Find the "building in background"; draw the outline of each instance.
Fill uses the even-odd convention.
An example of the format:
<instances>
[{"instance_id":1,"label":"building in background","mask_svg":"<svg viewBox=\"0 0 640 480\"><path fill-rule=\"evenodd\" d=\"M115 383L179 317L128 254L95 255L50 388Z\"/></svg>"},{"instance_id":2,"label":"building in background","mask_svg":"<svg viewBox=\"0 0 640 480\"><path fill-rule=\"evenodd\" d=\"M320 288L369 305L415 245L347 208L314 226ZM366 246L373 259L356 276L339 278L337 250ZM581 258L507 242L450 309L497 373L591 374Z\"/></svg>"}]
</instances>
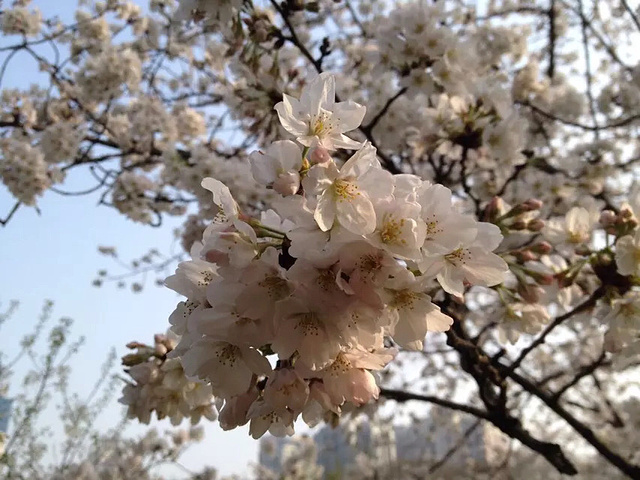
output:
<instances>
[{"instance_id":1,"label":"building in background","mask_svg":"<svg viewBox=\"0 0 640 480\"><path fill-rule=\"evenodd\" d=\"M12 400L4 397L0 397L0 432L7 433L11 412Z\"/></svg>"},{"instance_id":2,"label":"building in background","mask_svg":"<svg viewBox=\"0 0 640 480\"><path fill-rule=\"evenodd\" d=\"M349 473L355 469L362 474L369 469L372 478L415 478L416 473L422 478L431 478L432 470L437 473L437 478L454 478L470 471L487 474L491 478L499 478L492 474L505 460L509 445L508 438L487 422L478 422L475 418L438 408L433 408L429 416L404 425L394 425L378 418L370 418L363 415L356 421L341 424L334 428L328 425L319 428L312 437L315 443L318 464L324 468L324 480L346 480L354 477ZM266 437L261 440L259 464L276 473L282 472L283 450L294 441L289 438Z\"/></svg>"}]
</instances>

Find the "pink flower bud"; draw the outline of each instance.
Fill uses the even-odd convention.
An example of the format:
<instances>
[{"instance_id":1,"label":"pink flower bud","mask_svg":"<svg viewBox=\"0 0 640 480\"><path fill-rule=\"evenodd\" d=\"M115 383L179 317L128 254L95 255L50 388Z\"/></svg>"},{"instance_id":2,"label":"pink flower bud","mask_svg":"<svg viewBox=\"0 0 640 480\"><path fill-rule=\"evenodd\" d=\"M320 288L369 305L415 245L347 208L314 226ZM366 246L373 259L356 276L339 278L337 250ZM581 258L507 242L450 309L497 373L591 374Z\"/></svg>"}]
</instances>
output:
<instances>
[{"instance_id":1,"label":"pink flower bud","mask_svg":"<svg viewBox=\"0 0 640 480\"><path fill-rule=\"evenodd\" d=\"M535 219L528 222L527 227L528 230L533 232L537 232L541 231L544 227L546 223L542 220L538 219Z\"/></svg>"},{"instance_id":2,"label":"pink flower bud","mask_svg":"<svg viewBox=\"0 0 640 480\"><path fill-rule=\"evenodd\" d=\"M537 199L529 199L527 200L521 204L525 211L531 211L538 210L543 206L543 202Z\"/></svg>"},{"instance_id":3,"label":"pink flower bud","mask_svg":"<svg viewBox=\"0 0 640 480\"><path fill-rule=\"evenodd\" d=\"M518 220L514 222L509 226L510 231L511 230L520 231L526 229L527 227L527 223L522 220Z\"/></svg>"},{"instance_id":4,"label":"pink flower bud","mask_svg":"<svg viewBox=\"0 0 640 480\"><path fill-rule=\"evenodd\" d=\"M160 357L165 356L168 351L167 347L164 344L160 343L156 344L156 345L154 350L156 355Z\"/></svg>"},{"instance_id":5,"label":"pink flower bud","mask_svg":"<svg viewBox=\"0 0 640 480\"><path fill-rule=\"evenodd\" d=\"M549 243L545 241L532 245L530 248L532 251L538 254L549 254L553 249L552 245Z\"/></svg>"},{"instance_id":6,"label":"pink flower bud","mask_svg":"<svg viewBox=\"0 0 640 480\"><path fill-rule=\"evenodd\" d=\"M599 221L602 226L607 227L615 224L616 218L616 213L610 210L605 210L601 212L601 213Z\"/></svg>"},{"instance_id":7,"label":"pink flower bud","mask_svg":"<svg viewBox=\"0 0 640 480\"><path fill-rule=\"evenodd\" d=\"M310 152L309 159L312 164L322 164L330 162L332 159L327 149L321 146L317 146Z\"/></svg>"},{"instance_id":8,"label":"pink flower bud","mask_svg":"<svg viewBox=\"0 0 640 480\"><path fill-rule=\"evenodd\" d=\"M498 217L503 209L504 208L502 199L498 196L494 196L485 208L484 214L484 218L486 221L490 221Z\"/></svg>"},{"instance_id":9,"label":"pink flower bud","mask_svg":"<svg viewBox=\"0 0 640 480\"><path fill-rule=\"evenodd\" d=\"M523 262L532 261L537 259L536 255L530 250L526 249L528 250L523 250L516 253L517 257Z\"/></svg>"},{"instance_id":10,"label":"pink flower bud","mask_svg":"<svg viewBox=\"0 0 640 480\"><path fill-rule=\"evenodd\" d=\"M298 172L293 172L289 172L281 173L278 177L273 184L273 189L277 192L284 196L288 196L296 194L299 189L300 185L300 176Z\"/></svg>"}]
</instances>

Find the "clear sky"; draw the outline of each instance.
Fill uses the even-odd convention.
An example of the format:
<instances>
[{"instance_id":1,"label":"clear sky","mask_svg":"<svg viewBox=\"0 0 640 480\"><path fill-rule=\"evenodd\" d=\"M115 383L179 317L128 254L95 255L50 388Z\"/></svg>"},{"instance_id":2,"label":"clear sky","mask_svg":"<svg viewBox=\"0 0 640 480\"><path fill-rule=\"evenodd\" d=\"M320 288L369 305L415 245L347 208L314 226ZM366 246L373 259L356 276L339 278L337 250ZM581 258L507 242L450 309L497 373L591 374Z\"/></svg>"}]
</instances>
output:
<instances>
[{"instance_id":1,"label":"clear sky","mask_svg":"<svg viewBox=\"0 0 640 480\"><path fill-rule=\"evenodd\" d=\"M153 275L143 293L135 294L110 284L97 289L91 285L98 269L105 268L116 274L117 264L97 252L97 245L117 246L122 259L132 259L140 256L153 246L166 253L172 242L172 230L179 222L167 222L160 229L138 225L109 208L96 206L99 196L65 197L49 192L38 201L41 216L32 208L21 208L7 226L0 229L0 311L4 310L11 299L20 300L20 310L0 331L1 349L8 354L16 348L21 336L29 331L35 323L44 300L49 298L55 302L54 317L68 316L75 320L73 333L86 336L86 343L72 364L71 391L87 394L100 370L100 366L114 345L120 356L126 352L124 345L131 340L152 342L153 334L165 331L168 326L168 316L180 299L173 291L153 286ZM249 463L257 460L257 443L250 438L247 427L230 432L222 432L216 424L207 423L205 441L186 454L183 463L187 467L213 466L223 473L243 473ZM36 67L24 57L18 57L10 65L2 87L26 87L42 78ZM34 0L33 4L40 8L45 18L55 14L66 20L72 18L77 0ZM116 425L124 411L115 401L97 422L105 428ZM87 188L87 173L73 173L61 188L68 190ZM15 201L0 184L0 217L4 217ZM170 428L169 422L159 422L159 429ZM6 44L7 39L0 39L0 43ZM21 379L19 370L15 379ZM146 0L136 0L142 5Z\"/></svg>"}]
</instances>

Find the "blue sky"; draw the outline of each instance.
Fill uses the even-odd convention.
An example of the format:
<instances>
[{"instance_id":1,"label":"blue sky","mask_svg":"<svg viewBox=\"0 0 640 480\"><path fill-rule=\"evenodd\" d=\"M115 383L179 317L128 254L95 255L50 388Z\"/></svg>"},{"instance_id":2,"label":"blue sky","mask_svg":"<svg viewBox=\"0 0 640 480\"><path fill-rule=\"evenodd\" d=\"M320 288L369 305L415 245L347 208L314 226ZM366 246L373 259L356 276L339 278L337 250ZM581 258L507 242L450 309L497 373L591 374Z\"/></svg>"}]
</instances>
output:
<instances>
[{"instance_id":1,"label":"blue sky","mask_svg":"<svg viewBox=\"0 0 640 480\"><path fill-rule=\"evenodd\" d=\"M160 229L138 225L109 208L96 206L99 196L67 197L48 192L37 202L42 214L31 208L21 208L6 227L0 229L0 312L14 299L22 302L18 312L0 331L3 351L9 355L16 349L19 339L34 326L45 298L55 301L54 318L66 316L75 319L74 334L86 336L86 343L72 363L71 392L88 393L110 349L115 346L120 356L126 352L124 345L131 340L152 342L153 333L164 332L168 326L167 318L180 299L173 291L153 286L153 275L144 291L138 294L116 288L115 283L96 288L90 285L100 267L116 274L117 264L97 252L97 245L116 246L122 259L132 259L140 256L154 246L161 252L167 252L173 240L172 229L179 225L178 221L168 221ZM257 444L248 436L247 427L224 433L214 424L207 424L205 441L186 454L182 463L187 467L214 466L223 473L243 473L248 463L257 460ZM37 67L25 57L17 57L10 65L2 86L24 88L43 79ZM64 20L71 19L77 1L34 0L33 4L40 8L45 18L55 14ZM114 402L98 421L98 425L107 428L116 424L122 415L121 406ZM73 172L62 187L67 191L86 187L89 173ZM4 187L0 185L0 217L4 217L15 202ZM160 430L171 427L169 422L159 422ZM21 368L15 377L20 380ZM0 39L5 45L8 39Z\"/></svg>"}]
</instances>

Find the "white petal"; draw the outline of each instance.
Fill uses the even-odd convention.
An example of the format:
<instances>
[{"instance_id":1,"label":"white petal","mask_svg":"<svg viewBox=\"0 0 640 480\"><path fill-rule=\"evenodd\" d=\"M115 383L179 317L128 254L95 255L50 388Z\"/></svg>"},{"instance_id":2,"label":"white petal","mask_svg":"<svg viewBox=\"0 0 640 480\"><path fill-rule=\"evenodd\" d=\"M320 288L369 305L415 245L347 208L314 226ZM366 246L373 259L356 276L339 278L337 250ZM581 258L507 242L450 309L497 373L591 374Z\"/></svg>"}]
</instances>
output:
<instances>
[{"instance_id":1,"label":"white petal","mask_svg":"<svg viewBox=\"0 0 640 480\"><path fill-rule=\"evenodd\" d=\"M326 231L330 230L336 217L336 206L331 189L328 189L323 192L318 201L314 214L314 218L322 231Z\"/></svg>"},{"instance_id":2,"label":"white petal","mask_svg":"<svg viewBox=\"0 0 640 480\"><path fill-rule=\"evenodd\" d=\"M372 202L367 198L367 195L357 195L352 199L346 199L337 203L336 208L336 216L339 223L347 230L358 235L366 235L372 233L376 227L376 214Z\"/></svg>"},{"instance_id":3,"label":"white petal","mask_svg":"<svg viewBox=\"0 0 640 480\"><path fill-rule=\"evenodd\" d=\"M367 141L344 165L340 171L339 178L359 178L378 162L376 155L376 149Z\"/></svg>"},{"instance_id":4,"label":"white petal","mask_svg":"<svg viewBox=\"0 0 640 480\"><path fill-rule=\"evenodd\" d=\"M323 146L329 150L333 150L337 148L341 148L345 149L354 150L358 149L362 147L363 143L352 139L342 134L338 135L332 135L328 137L322 142L321 142Z\"/></svg>"},{"instance_id":5,"label":"white petal","mask_svg":"<svg viewBox=\"0 0 640 480\"><path fill-rule=\"evenodd\" d=\"M435 332L443 332L448 331L453 323L453 319L440 311L440 310L436 305L436 308L429 312L427 316L427 327L428 331Z\"/></svg>"},{"instance_id":6,"label":"white petal","mask_svg":"<svg viewBox=\"0 0 640 480\"><path fill-rule=\"evenodd\" d=\"M282 170L287 171L293 170L298 171L302 165L302 150L299 145L289 140L282 141L277 141L272 144L266 152L278 160Z\"/></svg>"},{"instance_id":7,"label":"white petal","mask_svg":"<svg viewBox=\"0 0 640 480\"><path fill-rule=\"evenodd\" d=\"M464 296L464 287L463 278L461 274L453 268L445 266L444 270L437 275L437 279L443 289L448 293L459 296Z\"/></svg>"},{"instance_id":8,"label":"white petal","mask_svg":"<svg viewBox=\"0 0 640 480\"><path fill-rule=\"evenodd\" d=\"M325 72L316 77L307 87L303 89L301 96L300 101L312 115L320 113L321 108L328 110L333 110L335 99L335 77L331 74Z\"/></svg>"},{"instance_id":9,"label":"white petal","mask_svg":"<svg viewBox=\"0 0 640 480\"><path fill-rule=\"evenodd\" d=\"M472 246L469 250L471 255L471 259L461 267L465 274L465 279L472 284L486 286L493 286L503 282L508 271L508 265L502 258L490 252L485 252Z\"/></svg>"},{"instance_id":10,"label":"white petal","mask_svg":"<svg viewBox=\"0 0 640 480\"><path fill-rule=\"evenodd\" d=\"M238 214L238 207L230 192L229 188L221 182L211 177L208 177L203 179L201 183L202 187L212 192L213 196L213 202L222 209L225 215L229 218L235 218Z\"/></svg>"},{"instance_id":11,"label":"white petal","mask_svg":"<svg viewBox=\"0 0 640 480\"><path fill-rule=\"evenodd\" d=\"M244 360L249 369L254 373L258 375L269 375L272 371L269 361L260 353L257 350L246 347L240 347L242 354Z\"/></svg>"},{"instance_id":12,"label":"white petal","mask_svg":"<svg viewBox=\"0 0 640 480\"><path fill-rule=\"evenodd\" d=\"M257 151L250 153L250 159L252 175L256 182L265 185L269 185L276 180L276 171L270 158L262 152Z\"/></svg>"},{"instance_id":13,"label":"white petal","mask_svg":"<svg viewBox=\"0 0 640 480\"><path fill-rule=\"evenodd\" d=\"M351 131L359 127L366 113L366 107L363 106L353 101L349 100L349 101L337 103L334 109L334 115L336 116L336 120L339 124L339 129L340 133Z\"/></svg>"},{"instance_id":14,"label":"white petal","mask_svg":"<svg viewBox=\"0 0 640 480\"><path fill-rule=\"evenodd\" d=\"M493 224L485 222L478 222L476 225L478 230L476 239L474 245L482 248L488 251L493 251L499 246L503 238L499 227Z\"/></svg>"},{"instance_id":15,"label":"white petal","mask_svg":"<svg viewBox=\"0 0 640 480\"><path fill-rule=\"evenodd\" d=\"M274 108L277 113L282 126L290 133L295 136L305 135L308 130L308 126L306 122L296 117L300 111L300 102L296 99L284 93L283 97L283 101L276 104Z\"/></svg>"}]
</instances>

